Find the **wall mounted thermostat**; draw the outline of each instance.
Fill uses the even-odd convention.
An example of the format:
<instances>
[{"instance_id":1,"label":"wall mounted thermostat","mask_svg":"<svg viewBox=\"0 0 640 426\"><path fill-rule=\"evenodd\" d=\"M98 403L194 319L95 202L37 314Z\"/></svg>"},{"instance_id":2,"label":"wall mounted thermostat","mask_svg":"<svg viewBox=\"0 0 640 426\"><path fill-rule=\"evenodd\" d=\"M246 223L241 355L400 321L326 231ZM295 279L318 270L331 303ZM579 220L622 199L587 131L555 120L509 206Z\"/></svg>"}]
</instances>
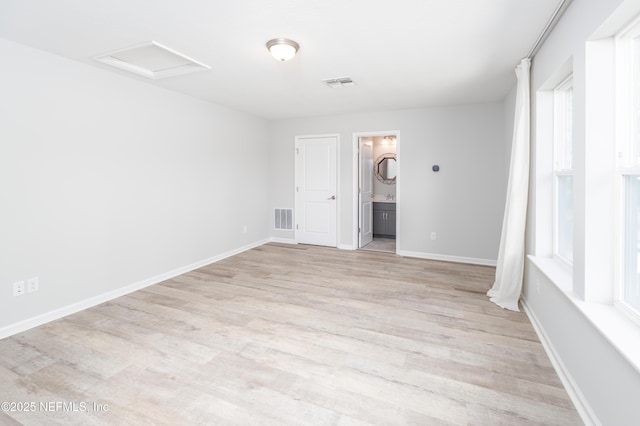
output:
<instances>
[{"instance_id":1,"label":"wall mounted thermostat","mask_svg":"<svg viewBox=\"0 0 640 426\"><path fill-rule=\"evenodd\" d=\"M438 165L433 165L432 168L433 172L438 172L440 168L439 167Z\"/></svg>"}]
</instances>

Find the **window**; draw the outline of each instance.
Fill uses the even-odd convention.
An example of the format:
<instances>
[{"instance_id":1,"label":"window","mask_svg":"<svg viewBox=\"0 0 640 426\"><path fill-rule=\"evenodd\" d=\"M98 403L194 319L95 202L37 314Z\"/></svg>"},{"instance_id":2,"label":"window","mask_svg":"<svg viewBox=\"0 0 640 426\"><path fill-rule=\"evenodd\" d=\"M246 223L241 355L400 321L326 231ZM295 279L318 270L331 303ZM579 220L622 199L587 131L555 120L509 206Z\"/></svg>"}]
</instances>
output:
<instances>
[{"instance_id":1,"label":"window","mask_svg":"<svg viewBox=\"0 0 640 426\"><path fill-rule=\"evenodd\" d=\"M622 281L620 298L622 303L635 312L640 313L640 258L640 176L636 175L624 175L624 201L625 207L623 223L624 233L624 247L623 266L624 274Z\"/></svg>"},{"instance_id":2,"label":"window","mask_svg":"<svg viewBox=\"0 0 640 426\"><path fill-rule=\"evenodd\" d=\"M640 321L640 22L637 22L619 36L616 41L617 55L617 101L618 105L617 124L617 177L619 184L619 197L622 207L620 233L621 256L619 256L620 270L617 281L616 303Z\"/></svg>"},{"instance_id":3,"label":"window","mask_svg":"<svg viewBox=\"0 0 640 426\"><path fill-rule=\"evenodd\" d=\"M572 100L573 86L571 76L553 90L553 135L554 157L554 254L570 266L573 262L573 181L572 158L572 116L573 104Z\"/></svg>"}]
</instances>

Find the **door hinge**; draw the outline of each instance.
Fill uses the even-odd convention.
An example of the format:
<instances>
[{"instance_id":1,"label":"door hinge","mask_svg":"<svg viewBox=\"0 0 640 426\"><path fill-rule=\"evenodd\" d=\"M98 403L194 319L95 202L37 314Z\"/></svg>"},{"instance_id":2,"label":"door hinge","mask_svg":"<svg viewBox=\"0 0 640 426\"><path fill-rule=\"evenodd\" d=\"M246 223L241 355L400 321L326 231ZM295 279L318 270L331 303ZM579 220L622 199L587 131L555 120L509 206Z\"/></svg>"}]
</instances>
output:
<instances>
[{"instance_id":1,"label":"door hinge","mask_svg":"<svg viewBox=\"0 0 640 426\"><path fill-rule=\"evenodd\" d=\"M299 226L300 225L296 224L296 230L299 230Z\"/></svg>"},{"instance_id":2,"label":"door hinge","mask_svg":"<svg viewBox=\"0 0 640 426\"><path fill-rule=\"evenodd\" d=\"M296 186L296 192L299 192L299 188L300 187Z\"/></svg>"},{"instance_id":3,"label":"door hinge","mask_svg":"<svg viewBox=\"0 0 640 426\"><path fill-rule=\"evenodd\" d=\"M361 233L361 229L362 228L358 227L358 233Z\"/></svg>"},{"instance_id":4,"label":"door hinge","mask_svg":"<svg viewBox=\"0 0 640 426\"><path fill-rule=\"evenodd\" d=\"M294 149L296 150L296 154L299 154L299 148Z\"/></svg>"}]
</instances>

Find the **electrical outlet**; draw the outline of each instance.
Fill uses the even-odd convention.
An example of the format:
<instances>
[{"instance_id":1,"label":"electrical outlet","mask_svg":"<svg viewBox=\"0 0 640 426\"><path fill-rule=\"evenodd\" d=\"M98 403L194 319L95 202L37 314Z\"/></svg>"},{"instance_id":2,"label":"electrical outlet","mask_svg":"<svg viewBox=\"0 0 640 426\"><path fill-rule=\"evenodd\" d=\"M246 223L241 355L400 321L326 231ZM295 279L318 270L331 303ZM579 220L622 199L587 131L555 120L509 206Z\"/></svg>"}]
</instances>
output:
<instances>
[{"instance_id":1,"label":"electrical outlet","mask_svg":"<svg viewBox=\"0 0 640 426\"><path fill-rule=\"evenodd\" d=\"M30 292L34 292L39 290L39 279L38 277L34 277L27 280L27 291Z\"/></svg>"},{"instance_id":2,"label":"electrical outlet","mask_svg":"<svg viewBox=\"0 0 640 426\"><path fill-rule=\"evenodd\" d=\"M432 241L436 240L436 232L431 232L431 236L430 237Z\"/></svg>"},{"instance_id":3,"label":"electrical outlet","mask_svg":"<svg viewBox=\"0 0 640 426\"><path fill-rule=\"evenodd\" d=\"M243 233L244 233L246 234L248 230L248 229L247 225L244 225L243 229Z\"/></svg>"},{"instance_id":4,"label":"electrical outlet","mask_svg":"<svg viewBox=\"0 0 640 426\"><path fill-rule=\"evenodd\" d=\"M16 296L20 296L25 294L25 281L18 281L13 284L13 295Z\"/></svg>"}]
</instances>

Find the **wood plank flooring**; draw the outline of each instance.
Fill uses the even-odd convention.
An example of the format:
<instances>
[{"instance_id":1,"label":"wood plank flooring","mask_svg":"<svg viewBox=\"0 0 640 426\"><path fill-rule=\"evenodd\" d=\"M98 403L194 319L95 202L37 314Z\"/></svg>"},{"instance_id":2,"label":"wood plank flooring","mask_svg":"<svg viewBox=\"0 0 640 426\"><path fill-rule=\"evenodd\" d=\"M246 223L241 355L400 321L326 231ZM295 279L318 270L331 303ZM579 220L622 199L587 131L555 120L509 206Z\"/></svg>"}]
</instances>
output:
<instances>
[{"instance_id":1,"label":"wood plank flooring","mask_svg":"<svg viewBox=\"0 0 640 426\"><path fill-rule=\"evenodd\" d=\"M11 402L16 410L0 412L0 424L84 424L126 424L359 425L522 424L559 425L582 424L525 315L497 308L485 295L495 274L494 268L405 258L391 254L297 245L268 244L76 314L0 341L0 401ZM33 410L24 412L25 404L36 403Z\"/></svg>"}]
</instances>

